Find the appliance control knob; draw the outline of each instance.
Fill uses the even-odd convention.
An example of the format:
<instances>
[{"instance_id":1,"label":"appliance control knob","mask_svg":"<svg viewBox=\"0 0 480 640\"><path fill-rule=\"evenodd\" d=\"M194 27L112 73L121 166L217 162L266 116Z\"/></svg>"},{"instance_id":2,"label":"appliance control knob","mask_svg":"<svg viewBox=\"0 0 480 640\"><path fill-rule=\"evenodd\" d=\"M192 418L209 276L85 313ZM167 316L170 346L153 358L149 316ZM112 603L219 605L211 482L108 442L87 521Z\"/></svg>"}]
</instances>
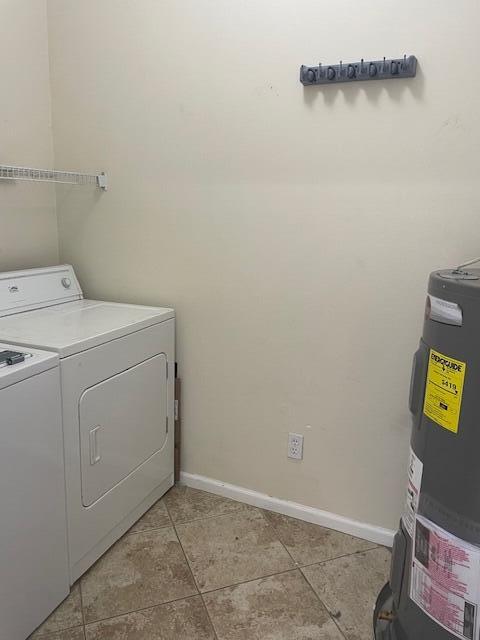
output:
<instances>
[{"instance_id":1,"label":"appliance control knob","mask_svg":"<svg viewBox=\"0 0 480 640\"><path fill-rule=\"evenodd\" d=\"M70 278L66 277L65 277L63 278L62 278L61 282L64 288L69 289L71 286L71 282Z\"/></svg>"},{"instance_id":2,"label":"appliance control knob","mask_svg":"<svg viewBox=\"0 0 480 640\"><path fill-rule=\"evenodd\" d=\"M327 70L327 77L329 80L333 80L335 78L336 74L335 68L334 68L331 66L329 66Z\"/></svg>"},{"instance_id":3,"label":"appliance control knob","mask_svg":"<svg viewBox=\"0 0 480 640\"><path fill-rule=\"evenodd\" d=\"M356 70L354 66L351 64L349 64L347 70L347 74L348 78L352 79L355 78L356 74Z\"/></svg>"},{"instance_id":4,"label":"appliance control knob","mask_svg":"<svg viewBox=\"0 0 480 640\"><path fill-rule=\"evenodd\" d=\"M375 77L377 74L377 67L374 63L370 63L369 68L369 73L370 77Z\"/></svg>"}]
</instances>

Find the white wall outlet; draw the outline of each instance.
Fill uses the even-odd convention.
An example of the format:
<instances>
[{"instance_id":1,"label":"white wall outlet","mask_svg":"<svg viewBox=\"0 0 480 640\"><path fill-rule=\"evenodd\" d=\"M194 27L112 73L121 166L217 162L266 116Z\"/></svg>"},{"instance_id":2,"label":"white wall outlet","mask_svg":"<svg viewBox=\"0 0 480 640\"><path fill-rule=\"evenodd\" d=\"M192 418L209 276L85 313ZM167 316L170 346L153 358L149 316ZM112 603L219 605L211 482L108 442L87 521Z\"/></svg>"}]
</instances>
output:
<instances>
[{"instance_id":1,"label":"white wall outlet","mask_svg":"<svg viewBox=\"0 0 480 640\"><path fill-rule=\"evenodd\" d=\"M299 434L293 433L288 433L288 457L294 459L303 459L303 446L304 436Z\"/></svg>"}]
</instances>

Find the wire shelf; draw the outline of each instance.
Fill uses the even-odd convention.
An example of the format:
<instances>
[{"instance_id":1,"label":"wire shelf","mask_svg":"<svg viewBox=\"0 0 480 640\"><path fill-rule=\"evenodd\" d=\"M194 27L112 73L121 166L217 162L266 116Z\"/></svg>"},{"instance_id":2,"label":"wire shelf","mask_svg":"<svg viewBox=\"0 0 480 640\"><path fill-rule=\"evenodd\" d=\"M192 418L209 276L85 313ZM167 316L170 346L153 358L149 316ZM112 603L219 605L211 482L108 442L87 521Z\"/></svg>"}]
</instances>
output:
<instances>
[{"instance_id":1,"label":"wire shelf","mask_svg":"<svg viewBox=\"0 0 480 640\"><path fill-rule=\"evenodd\" d=\"M105 173L90 174L55 170L50 170L4 165L0 165L0 179L45 182L50 182L80 185L94 185L106 191L108 185L107 176Z\"/></svg>"}]
</instances>

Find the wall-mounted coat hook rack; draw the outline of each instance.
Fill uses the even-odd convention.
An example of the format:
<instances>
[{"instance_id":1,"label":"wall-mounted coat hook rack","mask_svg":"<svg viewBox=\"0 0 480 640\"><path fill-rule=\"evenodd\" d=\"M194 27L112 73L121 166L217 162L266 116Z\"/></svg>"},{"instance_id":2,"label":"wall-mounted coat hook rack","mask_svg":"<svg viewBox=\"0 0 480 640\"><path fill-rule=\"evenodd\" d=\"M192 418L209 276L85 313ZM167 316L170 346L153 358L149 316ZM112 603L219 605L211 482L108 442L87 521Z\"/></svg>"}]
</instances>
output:
<instances>
[{"instance_id":1,"label":"wall-mounted coat hook rack","mask_svg":"<svg viewBox=\"0 0 480 640\"><path fill-rule=\"evenodd\" d=\"M7 165L0 165L0 179L48 182L82 185L95 185L103 190L107 190L108 182L107 175L103 173L90 174L55 170L48 170Z\"/></svg>"},{"instance_id":2,"label":"wall-mounted coat hook rack","mask_svg":"<svg viewBox=\"0 0 480 640\"><path fill-rule=\"evenodd\" d=\"M300 69L300 81L305 86L371 80L377 80L394 79L415 77L417 66L417 59L414 55L406 56L402 58L386 59L384 56L383 60L366 61L362 58L360 62L344 63L341 61L336 65L326 65L310 66L302 65Z\"/></svg>"}]
</instances>

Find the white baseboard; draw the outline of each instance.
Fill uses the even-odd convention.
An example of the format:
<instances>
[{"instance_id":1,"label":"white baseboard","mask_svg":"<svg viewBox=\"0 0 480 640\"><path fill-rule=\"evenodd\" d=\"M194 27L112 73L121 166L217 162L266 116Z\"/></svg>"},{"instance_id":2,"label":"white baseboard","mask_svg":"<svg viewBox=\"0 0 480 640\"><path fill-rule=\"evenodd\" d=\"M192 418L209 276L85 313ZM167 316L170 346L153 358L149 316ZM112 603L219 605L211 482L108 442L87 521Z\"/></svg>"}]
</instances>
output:
<instances>
[{"instance_id":1,"label":"white baseboard","mask_svg":"<svg viewBox=\"0 0 480 640\"><path fill-rule=\"evenodd\" d=\"M205 491L252 505L332 529L379 544L392 547L395 531L370 524L361 522L332 513L290 501L280 499L255 491L199 475L181 472L180 482L187 486Z\"/></svg>"}]
</instances>

